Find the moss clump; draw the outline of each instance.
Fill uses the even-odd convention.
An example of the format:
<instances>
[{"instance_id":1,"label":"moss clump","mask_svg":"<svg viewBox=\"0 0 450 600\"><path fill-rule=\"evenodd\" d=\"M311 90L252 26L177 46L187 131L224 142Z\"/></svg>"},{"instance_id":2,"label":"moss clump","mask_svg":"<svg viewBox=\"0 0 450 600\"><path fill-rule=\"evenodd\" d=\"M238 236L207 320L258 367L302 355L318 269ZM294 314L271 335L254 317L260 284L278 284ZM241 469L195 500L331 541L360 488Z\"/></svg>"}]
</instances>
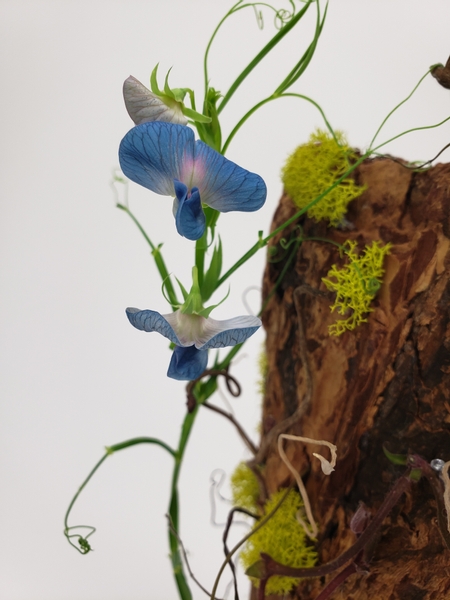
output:
<instances>
[{"instance_id":1,"label":"moss clump","mask_svg":"<svg viewBox=\"0 0 450 600\"><path fill-rule=\"evenodd\" d=\"M267 375L268 375L268 360L266 351L264 347L263 347L258 357L258 364L259 378L257 382L257 386L259 393L263 396L265 395Z\"/></svg>"},{"instance_id":2,"label":"moss clump","mask_svg":"<svg viewBox=\"0 0 450 600\"><path fill-rule=\"evenodd\" d=\"M257 511L257 502L260 490L257 478L251 469L247 466L245 462L241 462L236 468L231 477L232 502L234 506L238 506L251 511Z\"/></svg>"},{"instance_id":3,"label":"moss clump","mask_svg":"<svg viewBox=\"0 0 450 600\"><path fill-rule=\"evenodd\" d=\"M296 519L296 514L303 506L301 498L295 490L291 490L287 497L276 512L263 527L255 532L249 539L240 557L245 570L259 560L261 552L269 554L273 559L286 565L298 568L305 568L314 566L317 560L317 553L308 543L308 539L303 529ZM266 588L266 595L275 594L282 595L291 591L293 587L298 584L298 579L282 576L273 576L268 581ZM264 515L270 513L280 501L281 497L285 494L285 490L281 490L271 496L264 506ZM259 586L259 580L251 578L255 585Z\"/></svg>"},{"instance_id":4,"label":"moss clump","mask_svg":"<svg viewBox=\"0 0 450 600\"><path fill-rule=\"evenodd\" d=\"M310 136L309 142L298 147L288 158L282 172L282 180L286 191L299 208L304 208L329 188L348 170L350 166L357 158L356 154L350 148L342 132L336 132L336 140L326 132L318 130ZM307 210L307 215L317 220L327 219L334 227L341 222L346 212L349 202L361 195L365 188L357 185L352 179L346 178L335 187L313 206Z\"/></svg>"},{"instance_id":5,"label":"moss clump","mask_svg":"<svg viewBox=\"0 0 450 600\"><path fill-rule=\"evenodd\" d=\"M363 253L359 257L356 251L357 241L347 241L343 251L349 259L349 263L340 269L334 264L326 276L335 279L335 281L326 278L322 279L328 289L337 293L334 303L331 307L331 311L337 310L340 315L344 315L350 310L350 316L346 319L339 320L328 328L331 335L339 336L347 330L352 330L362 323L367 321L366 315L373 310L370 305L381 285L384 272L383 266L384 258L389 253L392 246L390 243L383 246L378 241L374 241L371 245L367 245Z\"/></svg>"}]
</instances>

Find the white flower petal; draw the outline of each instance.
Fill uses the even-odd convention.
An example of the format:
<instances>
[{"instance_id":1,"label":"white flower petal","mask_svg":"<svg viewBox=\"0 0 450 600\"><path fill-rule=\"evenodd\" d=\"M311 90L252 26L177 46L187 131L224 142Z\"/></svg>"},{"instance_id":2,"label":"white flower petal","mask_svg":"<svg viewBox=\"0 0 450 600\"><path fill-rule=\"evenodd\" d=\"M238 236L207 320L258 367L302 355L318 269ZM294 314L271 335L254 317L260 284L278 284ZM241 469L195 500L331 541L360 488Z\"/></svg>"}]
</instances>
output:
<instances>
[{"instance_id":1,"label":"white flower petal","mask_svg":"<svg viewBox=\"0 0 450 600\"><path fill-rule=\"evenodd\" d=\"M180 341L182 346L186 346L194 344L197 349L205 349L218 348L235 345L241 343L250 337L261 325L261 321L257 317L251 316L241 316L226 320L220 321L210 318L205 318L198 315L183 314L180 310L173 313L162 316L170 325Z\"/></svg>"},{"instance_id":2,"label":"white flower petal","mask_svg":"<svg viewBox=\"0 0 450 600\"><path fill-rule=\"evenodd\" d=\"M131 76L125 80L123 87L123 92L126 108L131 118L136 125L146 122L153 121L162 121L182 125L186 125L188 121L177 104L172 107L167 106L161 98L154 94L135 78Z\"/></svg>"}]
</instances>

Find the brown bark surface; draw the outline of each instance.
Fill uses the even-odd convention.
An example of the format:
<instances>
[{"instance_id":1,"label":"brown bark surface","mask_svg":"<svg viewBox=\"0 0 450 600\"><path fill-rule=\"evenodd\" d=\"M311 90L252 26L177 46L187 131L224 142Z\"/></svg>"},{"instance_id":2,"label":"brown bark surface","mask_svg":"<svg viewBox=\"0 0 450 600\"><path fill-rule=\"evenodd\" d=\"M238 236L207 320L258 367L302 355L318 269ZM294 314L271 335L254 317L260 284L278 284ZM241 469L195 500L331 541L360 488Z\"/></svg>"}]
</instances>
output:
<instances>
[{"instance_id":1,"label":"brown bark surface","mask_svg":"<svg viewBox=\"0 0 450 600\"><path fill-rule=\"evenodd\" d=\"M270 431L298 410L308 392L307 374L301 359L300 344L305 341L313 391L308 410L285 432L333 442L339 450L336 471L329 477L324 476L312 452L328 453L326 449L290 442L285 445L288 457L304 478L319 529L319 564L334 559L356 541L348 523L361 500L373 515L403 468L391 464L383 454L383 444L393 453L416 452L428 460L439 458L450 461L450 165L439 165L419 174L388 158L365 161L355 172L356 182L367 186L365 193L351 204L347 216L349 228L338 230L304 217L272 241L280 257L280 238L298 235L297 225L301 223L304 236L329 238L342 244L347 239L357 240L360 249L374 240L393 243L391 254L385 259L385 278L366 323L336 338L329 335L328 326L340 316L329 311L334 295L315 296L308 289L327 291L322 281L333 264L345 264L336 247L329 243L304 241L262 316L267 335L268 376L263 407L263 440L270 440ZM368 572L353 574L332 596L333 600L438 600L450 598L450 551L446 549L436 523L436 503L426 480L413 486L385 521ZM292 480L272 441L263 455L268 492L273 492ZM315 598L330 578L302 580L293 597L307 600ZM290 250L280 262L268 262L264 277L264 298L273 290ZM274 216L273 229L279 226L298 210L284 194Z\"/></svg>"}]
</instances>

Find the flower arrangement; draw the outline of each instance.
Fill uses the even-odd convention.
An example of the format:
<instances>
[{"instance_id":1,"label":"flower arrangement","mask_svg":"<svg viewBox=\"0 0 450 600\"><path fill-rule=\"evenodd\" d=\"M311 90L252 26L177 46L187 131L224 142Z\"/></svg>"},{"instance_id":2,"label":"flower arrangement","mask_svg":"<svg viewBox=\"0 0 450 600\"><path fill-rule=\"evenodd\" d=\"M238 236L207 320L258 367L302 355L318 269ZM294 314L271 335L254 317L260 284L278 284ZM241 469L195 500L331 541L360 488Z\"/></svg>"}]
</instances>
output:
<instances>
[{"instance_id":1,"label":"flower arrangement","mask_svg":"<svg viewBox=\"0 0 450 600\"><path fill-rule=\"evenodd\" d=\"M168 377L186 382L187 409L176 449L157 437L137 438L109 447L75 495L65 515L65 536L82 555L90 552L94 527L68 525L73 504L95 472L112 453L140 444L156 445L164 449L174 461L168 510L170 558L179 595L182 600L192 600L192 595L186 572L189 568L179 532L179 481L185 450L199 411L205 408L216 410L231 421L255 456L248 464L239 466L232 479L235 509L250 512L257 522L240 546L249 540L242 553L242 560L252 581L265 580L258 593L288 594L298 577L304 577L307 569L314 571L317 555L313 538L298 513L305 509L314 534L316 525L310 516L309 503L293 490L275 492L258 505L262 472L257 460L258 450L232 416L209 403L221 376L231 388L234 381L230 372L233 360L245 342L261 328L261 314L232 316L223 321L214 319L209 315L218 305L204 305L235 272L280 233L306 215L335 227L342 223L349 203L365 190L351 179L354 170L391 140L376 144L376 139L387 120L404 102L395 107L377 130L368 148L360 154L351 149L343 134L333 129L319 104L312 99L290 90L310 65L324 28L327 12L319 0L290 1L291 12L263 5L275 13L277 32L223 94L209 85L208 54L217 32L227 19L244 8L252 7L258 11L261 3L245 4L240 0L226 14L212 35L206 49L204 65L205 92L201 111L197 110L195 92L189 88L170 88L168 73L162 90L158 85L158 66L152 70L149 89L132 76L125 80L123 91L126 109L134 124L119 145L119 160L124 177L155 194L171 198L176 231L194 255L190 284L187 288L176 278L180 291L176 292L160 246L155 246L126 204L117 205L131 216L149 244L162 283L163 297L172 311L162 313L151 309L126 308L126 318L139 331L159 333L170 342ZM286 97L295 98L313 105L323 118L326 131L318 130L288 158L282 173L285 188L298 209L286 222L266 236L259 232L256 241L226 272L222 272L222 243L217 233L222 213L258 211L267 200L267 187L262 177L229 160L225 155L230 143L252 115L268 103ZM369 244L361 255L356 252L356 242L349 241L340 248L349 261L341 270L334 264L322 283L337 296L329 308L346 317L330 327L330 335L337 335L364 325L373 300L382 283L384 258L393 248L391 244L376 240ZM315 26L305 50L272 93L248 110L225 137L222 133L221 114L236 91L282 39L291 32L308 11L316 11ZM271 572L267 577L268 554L277 562L286 566L285 572ZM263 379L270 376L266 361L260 359ZM209 595L214 600L222 568ZM293 473L300 490L304 489L298 473ZM227 552L225 565L231 564L232 552ZM330 476L335 463L322 473ZM297 244L308 243L301 235ZM230 347L225 355L218 351Z\"/></svg>"}]
</instances>

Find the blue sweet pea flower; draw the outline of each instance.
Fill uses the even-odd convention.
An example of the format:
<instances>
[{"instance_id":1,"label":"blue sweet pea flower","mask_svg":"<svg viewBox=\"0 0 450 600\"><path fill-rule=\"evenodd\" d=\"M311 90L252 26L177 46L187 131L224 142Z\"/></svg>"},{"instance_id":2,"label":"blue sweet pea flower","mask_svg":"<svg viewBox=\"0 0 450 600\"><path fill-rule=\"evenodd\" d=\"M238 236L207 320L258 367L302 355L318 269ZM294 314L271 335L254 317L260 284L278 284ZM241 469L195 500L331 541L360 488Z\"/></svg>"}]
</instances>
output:
<instances>
[{"instance_id":1,"label":"blue sweet pea flower","mask_svg":"<svg viewBox=\"0 0 450 600\"><path fill-rule=\"evenodd\" d=\"M221 212L238 211L251 212L263 207L267 192L265 183L261 177L242 168L230 161L203 142L195 139L193 131L186 126L170 123L156 121L143 123L130 130L122 140L119 150L119 159L122 170L129 179L158 194L174 197L173 211L178 232L187 239L196 240L202 237L206 227L206 220L202 207L203 203Z\"/></svg>"},{"instance_id":2,"label":"blue sweet pea flower","mask_svg":"<svg viewBox=\"0 0 450 600\"><path fill-rule=\"evenodd\" d=\"M208 358L207 354L208 349L232 346L243 342L256 332L261 325L260 319L253 316L243 316L221 321L203 317L197 314L186 314L180 310L164 315L152 310L140 310L136 308L126 308L126 314L131 324L136 328L142 331L151 332L156 331L174 343L176 347L172 355L167 375L172 378L179 380L193 380L200 376L206 368Z\"/></svg>"}]
</instances>

